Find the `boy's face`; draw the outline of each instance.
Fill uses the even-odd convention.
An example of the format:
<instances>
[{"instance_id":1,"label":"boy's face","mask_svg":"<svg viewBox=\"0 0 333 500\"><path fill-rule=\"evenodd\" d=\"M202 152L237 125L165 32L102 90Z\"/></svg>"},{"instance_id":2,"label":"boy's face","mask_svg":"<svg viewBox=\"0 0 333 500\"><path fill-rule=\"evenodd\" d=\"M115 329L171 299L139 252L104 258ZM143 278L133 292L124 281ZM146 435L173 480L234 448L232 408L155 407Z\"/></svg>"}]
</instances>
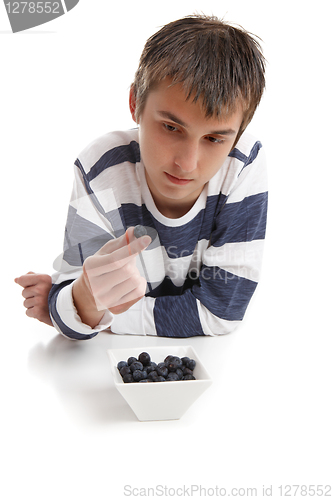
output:
<instances>
[{"instance_id":1,"label":"boy's face","mask_svg":"<svg viewBox=\"0 0 333 500\"><path fill-rule=\"evenodd\" d=\"M157 207L162 214L171 218L177 218L183 215L192 207L205 185L219 170L232 148L243 118L243 111L240 109L226 119L206 118L200 99L195 104L190 100L186 101L186 94L179 83L169 88L170 81L161 82L154 90L149 92L143 111L139 119L139 139L141 155L145 168L147 183ZM130 108L135 121L135 101L132 91L130 97Z\"/></svg>"}]
</instances>

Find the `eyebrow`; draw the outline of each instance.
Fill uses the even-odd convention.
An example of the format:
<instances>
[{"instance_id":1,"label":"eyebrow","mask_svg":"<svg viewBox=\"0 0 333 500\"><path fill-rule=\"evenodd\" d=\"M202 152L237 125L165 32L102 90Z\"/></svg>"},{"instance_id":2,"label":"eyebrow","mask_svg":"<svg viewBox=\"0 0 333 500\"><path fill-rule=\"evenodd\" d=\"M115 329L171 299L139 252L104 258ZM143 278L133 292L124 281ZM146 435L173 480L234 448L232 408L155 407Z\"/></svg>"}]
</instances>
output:
<instances>
[{"instance_id":1,"label":"eyebrow","mask_svg":"<svg viewBox=\"0 0 333 500\"><path fill-rule=\"evenodd\" d=\"M188 125L179 118L172 113L171 113L167 111L158 111L158 114L165 118L166 118L181 126L188 129ZM236 131L230 128L226 129L223 129L210 132L209 134L216 135L236 135Z\"/></svg>"}]
</instances>

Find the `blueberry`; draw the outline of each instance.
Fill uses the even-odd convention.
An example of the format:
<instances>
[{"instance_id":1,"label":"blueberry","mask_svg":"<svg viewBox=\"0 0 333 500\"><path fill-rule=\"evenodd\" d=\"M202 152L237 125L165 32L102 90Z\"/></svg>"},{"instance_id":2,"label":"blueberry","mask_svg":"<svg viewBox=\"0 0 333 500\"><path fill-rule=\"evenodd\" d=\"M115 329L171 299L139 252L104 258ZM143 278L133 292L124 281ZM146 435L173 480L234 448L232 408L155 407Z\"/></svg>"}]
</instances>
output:
<instances>
[{"instance_id":1,"label":"blueberry","mask_svg":"<svg viewBox=\"0 0 333 500\"><path fill-rule=\"evenodd\" d=\"M191 359L189 363L187 365L188 368L193 371L196 365L196 361L193 359Z\"/></svg>"},{"instance_id":2,"label":"blueberry","mask_svg":"<svg viewBox=\"0 0 333 500\"><path fill-rule=\"evenodd\" d=\"M166 363L166 365L169 371L175 371L180 367L182 363L179 357L175 356L171 356Z\"/></svg>"},{"instance_id":3,"label":"blueberry","mask_svg":"<svg viewBox=\"0 0 333 500\"><path fill-rule=\"evenodd\" d=\"M157 379L158 375L157 371L151 371L148 375L148 379L153 380Z\"/></svg>"},{"instance_id":4,"label":"blueberry","mask_svg":"<svg viewBox=\"0 0 333 500\"><path fill-rule=\"evenodd\" d=\"M154 362L151 362L150 365L146 366L148 367L146 368L148 373L150 373L152 371L156 370L157 366L158 365Z\"/></svg>"},{"instance_id":5,"label":"blueberry","mask_svg":"<svg viewBox=\"0 0 333 500\"><path fill-rule=\"evenodd\" d=\"M141 371L143 370L143 366L141 362L137 361L136 361L132 363L131 362L130 369L133 373L136 370L141 370Z\"/></svg>"},{"instance_id":6,"label":"blueberry","mask_svg":"<svg viewBox=\"0 0 333 500\"><path fill-rule=\"evenodd\" d=\"M158 375L164 377L164 378L168 376L169 371L165 364L166 363L159 363L156 368L156 371Z\"/></svg>"},{"instance_id":7,"label":"blueberry","mask_svg":"<svg viewBox=\"0 0 333 500\"><path fill-rule=\"evenodd\" d=\"M131 370L129 366L123 366L119 371L122 377L126 375L127 374L131 374Z\"/></svg>"},{"instance_id":8,"label":"blueberry","mask_svg":"<svg viewBox=\"0 0 333 500\"><path fill-rule=\"evenodd\" d=\"M147 231L145 227L141 225L137 225L136 227L135 225L134 231L133 233L136 238L139 238L145 235L147 235Z\"/></svg>"},{"instance_id":9,"label":"blueberry","mask_svg":"<svg viewBox=\"0 0 333 500\"><path fill-rule=\"evenodd\" d=\"M147 378L147 373L138 369L134 371L132 375L133 377L134 382L138 382L143 379Z\"/></svg>"},{"instance_id":10,"label":"blueberry","mask_svg":"<svg viewBox=\"0 0 333 500\"><path fill-rule=\"evenodd\" d=\"M148 366L149 365L151 360L150 356L147 352L143 352L139 355L138 359L144 366Z\"/></svg>"},{"instance_id":11,"label":"blueberry","mask_svg":"<svg viewBox=\"0 0 333 500\"><path fill-rule=\"evenodd\" d=\"M125 361L119 361L117 365L118 370L120 370L122 367L127 366L128 366L127 362Z\"/></svg>"},{"instance_id":12,"label":"blueberry","mask_svg":"<svg viewBox=\"0 0 333 500\"><path fill-rule=\"evenodd\" d=\"M188 358L190 357L183 357L181 360L184 366L192 370L193 371L196 365L196 361L193 359Z\"/></svg>"},{"instance_id":13,"label":"blueberry","mask_svg":"<svg viewBox=\"0 0 333 500\"><path fill-rule=\"evenodd\" d=\"M129 383L133 382L133 378L131 374L128 374L124 375L123 379L124 383Z\"/></svg>"},{"instance_id":14,"label":"blueberry","mask_svg":"<svg viewBox=\"0 0 333 500\"><path fill-rule=\"evenodd\" d=\"M181 359L179 357L175 356L174 356L172 361L178 364L179 365L183 364L182 363Z\"/></svg>"},{"instance_id":15,"label":"blueberry","mask_svg":"<svg viewBox=\"0 0 333 500\"><path fill-rule=\"evenodd\" d=\"M125 383L134 382L162 382L167 381L192 380L196 380L193 371L196 365L196 361L186 356L181 358L177 356L171 355L166 356L163 362L157 364L151 360L149 353L145 352L141 352L138 358L131 356L127 361L119 361L117 367Z\"/></svg>"}]
</instances>

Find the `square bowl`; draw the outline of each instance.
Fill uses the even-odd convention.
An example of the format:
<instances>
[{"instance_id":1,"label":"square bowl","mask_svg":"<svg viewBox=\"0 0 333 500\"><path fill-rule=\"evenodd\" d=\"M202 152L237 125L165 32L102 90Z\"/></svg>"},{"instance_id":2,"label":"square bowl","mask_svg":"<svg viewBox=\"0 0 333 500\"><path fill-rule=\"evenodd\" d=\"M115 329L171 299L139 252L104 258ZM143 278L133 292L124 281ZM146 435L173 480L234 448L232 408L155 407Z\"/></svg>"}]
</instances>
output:
<instances>
[{"instance_id":1,"label":"square bowl","mask_svg":"<svg viewBox=\"0 0 333 500\"><path fill-rule=\"evenodd\" d=\"M119 349L110 349L107 351L111 362L111 368L116 388L124 398L140 421L163 420L168 420L179 419L198 398L212 383L212 381L194 349L190 346L181 346L176 346L146 347ZM117 367L118 361L126 361L130 356L138 357L141 352L148 352L152 361L158 363L163 362L167 355L177 356L181 358L187 356L196 361L196 366L193 373L197 380L172 381L145 383L124 383Z\"/></svg>"}]
</instances>

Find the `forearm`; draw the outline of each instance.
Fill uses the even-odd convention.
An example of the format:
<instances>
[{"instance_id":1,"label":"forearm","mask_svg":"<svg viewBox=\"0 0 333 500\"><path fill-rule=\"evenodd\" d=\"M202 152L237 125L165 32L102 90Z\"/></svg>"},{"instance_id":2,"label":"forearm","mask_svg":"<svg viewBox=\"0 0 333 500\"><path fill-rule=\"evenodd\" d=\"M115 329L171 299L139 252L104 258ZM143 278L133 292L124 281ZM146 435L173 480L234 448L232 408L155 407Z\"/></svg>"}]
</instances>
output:
<instances>
[{"instance_id":1,"label":"forearm","mask_svg":"<svg viewBox=\"0 0 333 500\"><path fill-rule=\"evenodd\" d=\"M113 333L120 334L148 335L153 336L180 338L186 338L196 336L204 336L219 335L231 332L240 323L237 321L230 321L219 318L213 314L193 295L189 289L183 295L165 296L155 298L151 297L145 297L125 313L114 317L111 328Z\"/></svg>"},{"instance_id":2,"label":"forearm","mask_svg":"<svg viewBox=\"0 0 333 500\"><path fill-rule=\"evenodd\" d=\"M247 306L255 289L255 283L252 289L242 291L233 287L233 291L223 293L219 283L216 288L220 288L220 292L215 291L212 286L205 286L205 283L200 286L195 286L188 290L182 295L170 297L160 297L156 299L154 309L154 317L155 321L156 335L161 336L182 338L182 337L205 336L217 336L226 334L231 332L239 325L243 318Z\"/></svg>"},{"instance_id":3,"label":"forearm","mask_svg":"<svg viewBox=\"0 0 333 500\"><path fill-rule=\"evenodd\" d=\"M50 316L53 324L57 331L66 337L75 340L87 340L93 338L100 332L110 327L113 317L109 311L106 311L99 324L93 328L83 322L78 314L76 307L74 304L72 290L75 281L74 279L71 279L52 285L48 300Z\"/></svg>"}]
</instances>

